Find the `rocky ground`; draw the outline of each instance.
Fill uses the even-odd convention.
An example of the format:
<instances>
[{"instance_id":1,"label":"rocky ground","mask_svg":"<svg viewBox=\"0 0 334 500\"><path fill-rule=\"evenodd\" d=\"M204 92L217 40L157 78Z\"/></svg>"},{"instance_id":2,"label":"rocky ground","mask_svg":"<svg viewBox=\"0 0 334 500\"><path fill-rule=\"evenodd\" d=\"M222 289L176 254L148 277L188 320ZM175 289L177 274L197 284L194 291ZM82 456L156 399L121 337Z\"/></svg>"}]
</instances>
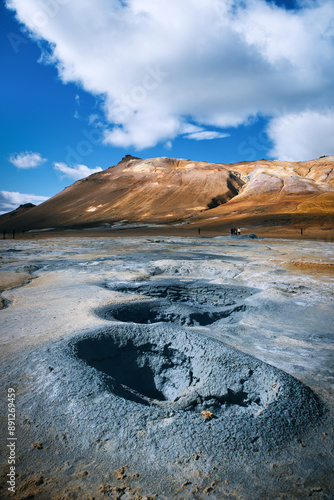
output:
<instances>
[{"instance_id":1,"label":"rocky ground","mask_svg":"<svg viewBox=\"0 0 334 500\"><path fill-rule=\"evenodd\" d=\"M333 495L333 279L334 245L328 242L263 239L244 237L191 238L142 236L129 238L59 238L25 241L1 240L1 373L2 383L1 442L2 498L28 499L196 499L330 499ZM9 455L7 396L9 387L15 391L16 420L15 433L15 493L8 491Z\"/></svg>"}]
</instances>

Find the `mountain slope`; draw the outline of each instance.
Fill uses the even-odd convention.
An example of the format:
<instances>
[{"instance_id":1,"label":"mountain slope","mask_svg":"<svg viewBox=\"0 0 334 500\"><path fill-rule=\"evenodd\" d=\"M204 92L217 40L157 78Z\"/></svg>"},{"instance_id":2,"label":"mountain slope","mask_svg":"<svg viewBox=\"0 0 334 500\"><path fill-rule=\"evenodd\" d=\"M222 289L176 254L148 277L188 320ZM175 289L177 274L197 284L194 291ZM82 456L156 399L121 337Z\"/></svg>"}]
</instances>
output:
<instances>
[{"instance_id":1,"label":"mountain slope","mask_svg":"<svg viewBox=\"0 0 334 500\"><path fill-rule=\"evenodd\" d=\"M126 219L127 221L164 222L182 220L193 214L206 209L209 203L218 203L229 200L238 193L238 189L243 185L242 181L221 165L163 158L144 160L127 157L117 165L78 181L31 211L29 215L16 218L15 223L19 228L70 227L89 225L105 222L111 223ZM219 195L220 201L211 201Z\"/></svg>"},{"instance_id":2,"label":"mountain slope","mask_svg":"<svg viewBox=\"0 0 334 500\"><path fill-rule=\"evenodd\" d=\"M0 224L2 224L2 226L8 225L10 228L12 224L12 220L25 213L35 207L37 206L31 203L27 203L19 206L19 207L12 211L4 214L0 216Z\"/></svg>"},{"instance_id":3,"label":"mountain slope","mask_svg":"<svg viewBox=\"0 0 334 500\"><path fill-rule=\"evenodd\" d=\"M73 228L97 226L103 223L113 224L118 222L131 223L166 224L187 222L202 226L237 224L241 223L251 225L255 220L263 218L263 223L277 225L285 218L283 223L333 224L334 204L334 157L327 157L307 162L294 163L265 160L232 164L216 164L179 159L159 158L142 160L127 155L119 164L78 181L40 205L8 219L7 215L0 217L0 230L23 230L49 228Z\"/></svg>"}]
</instances>

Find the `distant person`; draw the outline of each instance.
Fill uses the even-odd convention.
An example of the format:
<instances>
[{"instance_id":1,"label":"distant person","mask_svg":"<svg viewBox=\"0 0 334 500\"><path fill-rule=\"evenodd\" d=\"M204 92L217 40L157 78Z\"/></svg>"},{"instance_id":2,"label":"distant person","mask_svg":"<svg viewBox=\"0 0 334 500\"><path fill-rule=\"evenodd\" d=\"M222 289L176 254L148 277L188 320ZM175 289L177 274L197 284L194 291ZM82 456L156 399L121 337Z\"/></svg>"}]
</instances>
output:
<instances>
[{"instance_id":1,"label":"distant person","mask_svg":"<svg viewBox=\"0 0 334 500\"><path fill-rule=\"evenodd\" d=\"M12 238L15 239L15 228L12 232Z\"/></svg>"},{"instance_id":2,"label":"distant person","mask_svg":"<svg viewBox=\"0 0 334 500\"><path fill-rule=\"evenodd\" d=\"M233 237L234 231L233 226L230 230L231 237L232 235Z\"/></svg>"},{"instance_id":3,"label":"distant person","mask_svg":"<svg viewBox=\"0 0 334 500\"><path fill-rule=\"evenodd\" d=\"M240 236L241 232L241 230L242 229L238 228L237 233L238 236Z\"/></svg>"},{"instance_id":4,"label":"distant person","mask_svg":"<svg viewBox=\"0 0 334 500\"><path fill-rule=\"evenodd\" d=\"M198 228L198 235L200 235L201 230L202 229Z\"/></svg>"},{"instance_id":5,"label":"distant person","mask_svg":"<svg viewBox=\"0 0 334 500\"><path fill-rule=\"evenodd\" d=\"M301 234L303 237L303 228L301 228Z\"/></svg>"}]
</instances>

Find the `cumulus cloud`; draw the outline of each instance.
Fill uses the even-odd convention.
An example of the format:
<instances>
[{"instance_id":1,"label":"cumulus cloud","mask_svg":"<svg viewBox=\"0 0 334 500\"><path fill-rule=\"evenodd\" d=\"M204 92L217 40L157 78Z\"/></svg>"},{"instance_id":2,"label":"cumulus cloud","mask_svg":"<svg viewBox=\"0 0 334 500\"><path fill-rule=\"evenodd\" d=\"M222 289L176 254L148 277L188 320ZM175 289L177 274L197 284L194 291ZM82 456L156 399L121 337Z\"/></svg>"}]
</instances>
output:
<instances>
[{"instance_id":1,"label":"cumulus cloud","mask_svg":"<svg viewBox=\"0 0 334 500\"><path fill-rule=\"evenodd\" d=\"M250 118L261 116L274 120L277 115L299 115L302 119L306 110L326 116L327 108L334 106L332 87L334 72L334 5L332 0L311 0L299 3L300 9L288 10L264 0L159 0L128 0L124 2L117 0L7 0L7 6L15 10L17 17L35 38L49 42L48 61L56 65L62 82L74 82L103 100L106 123L104 141L109 144L125 147L132 145L140 149L153 146L160 141L167 142L182 134L185 124L192 123L202 128L199 134L189 132L189 139L209 138L210 128L221 130L247 123ZM313 146L303 153L309 157Z\"/></svg>"},{"instance_id":2,"label":"cumulus cloud","mask_svg":"<svg viewBox=\"0 0 334 500\"><path fill-rule=\"evenodd\" d=\"M54 165L56 170L60 172L65 176L70 178L74 180L78 180L86 177L94 173L102 171L102 167L90 168L81 164L77 165L74 167L69 167L66 163L60 162L55 162Z\"/></svg>"},{"instance_id":3,"label":"cumulus cloud","mask_svg":"<svg viewBox=\"0 0 334 500\"><path fill-rule=\"evenodd\" d=\"M322 113L308 110L298 114L287 114L281 117L274 118L269 125L267 132L274 145L274 149L270 152L273 156L286 161L298 161L302 159L316 158L320 156L333 154L334 142L334 110L330 110Z\"/></svg>"},{"instance_id":4,"label":"cumulus cloud","mask_svg":"<svg viewBox=\"0 0 334 500\"><path fill-rule=\"evenodd\" d=\"M48 199L48 197L31 194L25 194L17 192L0 191L0 215L14 210L20 206L21 204L32 203L36 205L40 204Z\"/></svg>"},{"instance_id":5,"label":"cumulus cloud","mask_svg":"<svg viewBox=\"0 0 334 500\"><path fill-rule=\"evenodd\" d=\"M9 161L15 166L20 169L26 169L38 167L42 164L48 160L44 158L38 153L35 153L26 151L26 152L12 154L9 158Z\"/></svg>"}]
</instances>

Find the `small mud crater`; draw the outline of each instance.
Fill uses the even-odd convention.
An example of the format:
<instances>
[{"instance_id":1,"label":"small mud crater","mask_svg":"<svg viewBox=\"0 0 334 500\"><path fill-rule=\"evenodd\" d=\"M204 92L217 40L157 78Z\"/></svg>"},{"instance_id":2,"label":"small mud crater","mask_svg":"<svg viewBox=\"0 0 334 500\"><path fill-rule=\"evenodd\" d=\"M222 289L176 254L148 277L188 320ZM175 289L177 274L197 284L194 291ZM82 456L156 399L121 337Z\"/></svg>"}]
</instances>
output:
<instances>
[{"instance_id":1,"label":"small mud crater","mask_svg":"<svg viewBox=\"0 0 334 500\"><path fill-rule=\"evenodd\" d=\"M246 287L218 285L192 281L179 283L175 280L166 280L158 283L128 284L105 285L110 289L125 293L139 294L148 297L155 297L149 300L111 305L98 309L95 314L104 319L143 324L162 322L173 323L184 326L206 326L223 319L229 322L235 321L237 313L242 312L247 308L243 301L258 290Z\"/></svg>"},{"instance_id":2,"label":"small mud crater","mask_svg":"<svg viewBox=\"0 0 334 500\"><path fill-rule=\"evenodd\" d=\"M116 320L124 322L131 322L141 324L149 324L161 322L173 323L184 326L206 326L224 318L229 318L232 314L245 310L245 306L243 305L216 310L208 310L199 306L185 305L181 306L176 306L165 300L153 300L151 301L143 301L133 302L104 307L96 311L98 316L108 320Z\"/></svg>"}]
</instances>

